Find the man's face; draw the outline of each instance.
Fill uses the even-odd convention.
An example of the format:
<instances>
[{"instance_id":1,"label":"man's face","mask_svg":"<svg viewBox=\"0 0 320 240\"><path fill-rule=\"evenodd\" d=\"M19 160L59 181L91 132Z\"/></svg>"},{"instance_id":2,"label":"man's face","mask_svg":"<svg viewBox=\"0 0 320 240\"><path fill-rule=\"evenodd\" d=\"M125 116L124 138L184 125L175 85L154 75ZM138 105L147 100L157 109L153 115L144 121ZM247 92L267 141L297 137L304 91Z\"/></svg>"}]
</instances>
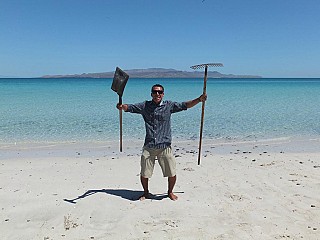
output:
<instances>
[{"instance_id":1,"label":"man's face","mask_svg":"<svg viewBox=\"0 0 320 240\"><path fill-rule=\"evenodd\" d=\"M155 87L153 87L152 90L151 97L152 95L152 100L157 104L159 104L161 102L164 95L164 92L162 88L157 86Z\"/></svg>"}]
</instances>

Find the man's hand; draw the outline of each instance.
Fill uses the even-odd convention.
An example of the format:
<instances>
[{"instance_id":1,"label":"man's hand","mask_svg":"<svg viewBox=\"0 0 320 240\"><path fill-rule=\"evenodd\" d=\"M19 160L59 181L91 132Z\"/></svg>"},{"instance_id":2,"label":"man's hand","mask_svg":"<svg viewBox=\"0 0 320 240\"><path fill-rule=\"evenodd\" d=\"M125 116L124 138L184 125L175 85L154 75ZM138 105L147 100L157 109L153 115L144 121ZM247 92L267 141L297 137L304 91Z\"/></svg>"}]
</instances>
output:
<instances>
[{"instance_id":1,"label":"man's hand","mask_svg":"<svg viewBox=\"0 0 320 240\"><path fill-rule=\"evenodd\" d=\"M200 102L205 102L207 99L207 94L203 94L198 98Z\"/></svg>"},{"instance_id":2,"label":"man's hand","mask_svg":"<svg viewBox=\"0 0 320 240\"><path fill-rule=\"evenodd\" d=\"M127 111L128 107L127 104L121 104L117 103L116 107L117 109Z\"/></svg>"},{"instance_id":3,"label":"man's hand","mask_svg":"<svg viewBox=\"0 0 320 240\"><path fill-rule=\"evenodd\" d=\"M122 110L123 105L118 103L117 103L116 107L118 110Z\"/></svg>"}]
</instances>

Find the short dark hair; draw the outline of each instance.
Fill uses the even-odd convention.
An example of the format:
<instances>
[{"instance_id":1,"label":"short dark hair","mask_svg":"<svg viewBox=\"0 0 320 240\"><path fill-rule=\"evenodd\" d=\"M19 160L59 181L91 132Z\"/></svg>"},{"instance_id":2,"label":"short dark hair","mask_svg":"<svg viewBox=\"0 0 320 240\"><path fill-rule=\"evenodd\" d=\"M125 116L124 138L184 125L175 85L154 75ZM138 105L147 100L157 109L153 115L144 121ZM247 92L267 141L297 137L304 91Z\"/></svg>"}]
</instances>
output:
<instances>
[{"instance_id":1,"label":"short dark hair","mask_svg":"<svg viewBox=\"0 0 320 240\"><path fill-rule=\"evenodd\" d=\"M156 84L152 86L151 91L152 91L154 87L161 87L164 92L164 87L160 84Z\"/></svg>"}]
</instances>

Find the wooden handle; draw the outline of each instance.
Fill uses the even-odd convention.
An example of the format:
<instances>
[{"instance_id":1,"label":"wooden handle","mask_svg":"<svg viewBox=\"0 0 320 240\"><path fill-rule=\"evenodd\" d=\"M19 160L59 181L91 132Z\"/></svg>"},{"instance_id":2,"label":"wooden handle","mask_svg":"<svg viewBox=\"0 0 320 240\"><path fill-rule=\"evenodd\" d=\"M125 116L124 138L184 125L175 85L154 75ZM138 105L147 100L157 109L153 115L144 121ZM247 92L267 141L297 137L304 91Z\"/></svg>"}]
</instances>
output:
<instances>
[{"instance_id":1,"label":"wooden handle","mask_svg":"<svg viewBox=\"0 0 320 240\"><path fill-rule=\"evenodd\" d=\"M119 116L120 132L120 152L122 152L122 110L119 110ZM123 97L119 96L119 104L122 104L122 98Z\"/></svg>"},{"instance_id":2,"label":"wooden handle","mask_svg":"<svg viewBox=\"0 0 320 240\"><path fill-rule=\"evenodd\" d=\"M199 144L198 159L198 165L200 165L201 154L202 140L203 129L204 121L204 114L205 106L205 102L202 102L202 110L201 117L200 134ZM207 67L208 69L207 65L205 68L204 85L203 90L203 94L206 94L206 90L207 74Z\"/></svg>"}]
</instances>

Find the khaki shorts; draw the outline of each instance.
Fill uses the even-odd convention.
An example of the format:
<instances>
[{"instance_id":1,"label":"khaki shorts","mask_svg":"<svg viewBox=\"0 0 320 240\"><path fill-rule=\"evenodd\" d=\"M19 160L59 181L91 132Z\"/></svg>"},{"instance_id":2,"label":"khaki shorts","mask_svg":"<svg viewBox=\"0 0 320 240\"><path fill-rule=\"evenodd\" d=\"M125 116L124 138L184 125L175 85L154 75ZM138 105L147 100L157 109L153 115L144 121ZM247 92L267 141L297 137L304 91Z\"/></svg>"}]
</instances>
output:
<instances>
[{"instance_id":1,"label":"khaki shorts","mask_svg":"<svg viewBox=\"0 0 320 240\"><path fill-rule=\"evenodd\" d=\"M143 146L143 151L141 157L141 172L140 174L142 177L149 178L152 176L154 168L156 157L162 170L163 176L166 177L172 177L176 175L176 163L175 158L172 153L171 147L168 147L164 149L155 149L144 147Z\"/></svg>"}]
</instances>

